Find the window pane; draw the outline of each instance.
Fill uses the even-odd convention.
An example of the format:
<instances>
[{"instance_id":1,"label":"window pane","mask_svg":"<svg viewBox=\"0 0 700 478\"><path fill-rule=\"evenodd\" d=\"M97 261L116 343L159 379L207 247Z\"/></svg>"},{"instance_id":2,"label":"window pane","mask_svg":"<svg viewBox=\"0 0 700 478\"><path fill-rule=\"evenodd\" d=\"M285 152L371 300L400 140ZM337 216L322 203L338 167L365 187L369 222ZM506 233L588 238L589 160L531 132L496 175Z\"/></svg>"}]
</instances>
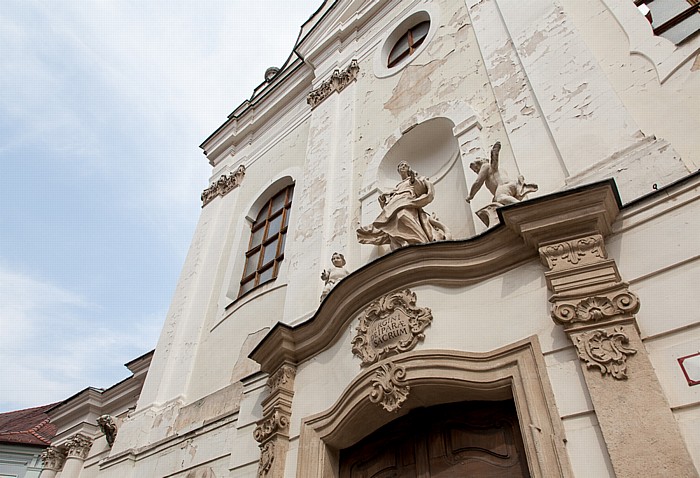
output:
<instances>
[{"instance_id":1,"label":"window pane","mask_svg":"<svg viewBox=\"0 0 700 478\"><path fill-rule=\"evenodd\" d=\"M269 202L263 207L262 208L260 212L259 212L254 225L258 225L262 223L268 216L269 206Z\"/></svg>"},{"instance_id":2,"label":"window pane","mask_svg":"<svg viewBox=\"0 0 700 478\"><path fill-rule=\"evenodd\" d=\"M653 23L652 22L653 27L657 27L677 15L690 6L688 2L684 0L654 0L653 2L649 2L647 5L651 11L652 15Z\"/></svg>"},{"instance_id":3,"label":"window pane","mask_svg":"<svg viewBox=\"0 0 700 478\"><path fill-rule=\"evenodd\" d=\"M271 238L278 234L280 230L282 222L283 216L284 215L280 214L269 222L268 232L266 236L266 239Z\"/></svg>"},{"instance_id":4,"label":"window pane","mask_svg":"<svg viewBox=\"0 0 700 478\"><path fill-rule=\"evenodd\" d=\"M426 37L429 30L429 22L426 21L419 24L412 28L413 38L413 45L416 46L420 44Z\"/></svg>"},{"instance_id":5,"label":"window pane","mask_svg":"<svg viewBox=\"0 0 700 478\"><path fill-rule=\"evenodd\" d=\"M285 195L284 191L281 193L274 197L272 201L272 205L271 214L273 214L277 211L282 208L285 202Z\"/></svg>"},{"instance_id":6,"label":"window pane","mask_svg":"<svg viewBox=\"0 0 700 478\"><path fill-rule=\"evenodd\" d=\"M260 252L258 251L247 258L246 264L243 276L246 277L253 272L257 270L258 266L258 261Z\"/></svg>"},{"instance_id":7,"label":"window pane","mask_svg":"<svg viewBox=\"0 0 700 478\"><path fill-rule=\"evenodd\" d=\"M287 197L287 204L290 205L293 197L294 190L293 186L291 186L288 188Z\"/></svg>"},{"instance_id":8,"label":"window pane","mask_svg":"<svg viewBox=\"0 0 700 478\"><path fill-rule=\"evenodd\" d=\"M290 212L289 209L285 209L284 215L283 226L284 227L286 227L288 224L289 220L289 216Z\"/></svg>"},{"instance_id":9,"label":"window pane","mask_svg":"<svg viewBox=\"0 0 700 478\"><path fill-rule=\"evenodd\" d=\"M273 271L275 269L271 266L260 274L259 284L262 284L272 279L273 277Z\"/></svg>"},{"instance_id":10,"label":"window pane","mask_svg":"<svg viewBox=\"0 0 700 478\"><path fill-rule=\"evenodd\" d=\"M240 289L239 296L243 295L245 293L254 288L255 284L255 280L251 280L247 282L242 284Z\"/></svg>"},{"instance_id":11,"label":"window pane","mask_svg":"<svg viewBox=\"0 0 700 478\"><path fill-rule=\"evenodd\" d=\"M677 24L659 35L670 40L675 44L678 44L699 30L700 30L700 14L696 13Z\"/></svg>"},{"instance_id":12,"label":"window pane","mask_svg":"<svg viewBox=\"0 0 700 478\"><path fill-rule=\"evenodd\" d=\"M264 223L263 224L263 225L253 232L252 235L250 244L249 249L251 249L257 246L262 242L263 236L265 230Z\"/></svg>"},{"instance_id":13,"label":"window pane","mask_svg":"<svg viewBox=\"0 0 700 478\"><path fill-rule=\"evenodd\" d=\"M409 50L408 35L402 36L396 44L389 55L388 62L390 65L397 61L403 56L407 55Z\"/></svg>"},{"instance_id":14,"label":"window pane","mask_svg":"<svg viewBox=\"0 0 700 478\"><path fill-rule=\"evenodd\" d=\"M264 254L262 266L266 265L267 263L275 258L278 241L276 239L264 247Z\"/></svg>"}]
</instances>

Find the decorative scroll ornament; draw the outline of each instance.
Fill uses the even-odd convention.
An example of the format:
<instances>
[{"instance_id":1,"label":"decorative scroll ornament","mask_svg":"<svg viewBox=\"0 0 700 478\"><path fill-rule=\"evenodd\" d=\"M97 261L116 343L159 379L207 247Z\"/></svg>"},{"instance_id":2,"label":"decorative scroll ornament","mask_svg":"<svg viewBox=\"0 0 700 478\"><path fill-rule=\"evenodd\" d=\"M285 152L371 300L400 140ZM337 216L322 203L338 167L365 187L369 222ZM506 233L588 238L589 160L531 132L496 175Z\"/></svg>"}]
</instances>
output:
<instances>
[{"instance_id":1,"label":"decorative scroll ornament","mask_svg":"<svg viewBox=\"0 0 700 478\"><path fill-rule=\"evenodd\" d=\"M103 433L110 448L112 447L117 434L117 428L115 420L109 415L103 415L97 419L97 423Z\"/></svg>"},{"instance_id":2,"label":"decorative scroll ornament","mask_svg":"<svg viewBox=\"0 0 700 478\"><path fill-rule=\"evenodd\" d=\"M340 92L348 86L352 81L356 80L359 67L357 60L352 59L348 67L341 71L336 68L330 78L322 82L320 86L310 92L307 96L307 102L313 109L335 92Z\"/></svg>"},{"instance_id":3,"label":"decorative scroll ornament","mask_svg":"<svg viewBox=\"0 0 700 478\"><path fill-rule=\"evenodd\" d=\"M408 351L414 348L418 342L424 339L424 330L432 321L431 309L416 307L416 295L408 289L403 289L383 296L369 304L360 318L360 322L356 329L357 333L352 342L352 352L361 359L363 367L372 364L385 357Z\"/></svg>"},{"instance_id":4,"label":"decorative scroll ornament","mask_svg":"<svg viewBox=\"0 0 700 478\"><path fill-rule=\"evenodd\" d=\"M47 448L42 452L41 456L44 469L48 469L50 470L57 471L62 468L66 458L66 454L64 449L52 446Z\"/></svg>"},{"instance_id":5,"label":"decorative scroll ornament","mask_svg":"<svg viewBox=\"0 0 700 478\"><path fill-rule=\"evenodd\" d=\"M236 171L229 174L228 175L224 174L213 184L201 193L202 206L206 205L216 197L225 195L236 187L240 185L245 175L245 165L240 165Z\"/></svg>"},{"instance_id":6,"label":"decorative scroll ornament","mask_svg":"<svg viewBox=\"0 0 700 478\"><path fill-rule=\"evenodd\" d=\"M85 460L86 459L92 444L92 439L84 435L79 433L74 436L67 441L64 445L68 451L68 457L76 457L80 459Z\"/></svg>"},{"instance_id":7,"label":"decorative scroll ornament","mask_svg":"<svg viewBox=\"0 0 700 478\"><path fill-rule=\"evenodd\" d=\"M616 379L620 380L627 379L626 372L627 368L626 364L627 356L635 354L636 350L627 346L629 340L622 327L616 327L611 334L606 329L599 329L592 331L583 333L575 337L575 344L578 351L579 358L585 362L588 368L597 367L600 371L602 375L610 374Z\"/></svg>"},{"instance_id":8,"label":"decorative scroll ornament","mask_svg":"<svg viewBox=\"0 0 700 478\"><path fill-rule=\"evenodd\" d=\"M585 237L566 241L546 246L540 248L540 254L544 264L550 269L560 269L578 265L582 262L586 263L608 258L604 246L603 236L599 235L592 235Z\"/></svg>"},{"instance_id":9,"label":"decorative scroll ornament","mask_svg":"<svg viewBox=\"0 0 700 478\"><path fill-rule=\"evenodd\" d=\"M613 317L625 314L633 314L637 312L640 306L638 297L633 293L625 290L625 291L613 296L612 299L604 296L596 296L587 298L578 302L563 302L557 300L552 309L552 318L558 323L566 325L576 322L594 322L609 319Z\"/></svg>"},{"instance_id":10,"label":"decorative scroll ornament","mask_svg":"<svg viewBox=\"0 0 700 478\"><path fill-rule=\"evenodd\" d=\"M272 441L267 442L267 443L260 445L261 453L259 461L258 473L258 477L262 477L267 476L272 466L274 459L274 442Z\"/></svg>"},{"instance_id":11,"label":"decorative scroll ornament","mask_svg":"<svg viewBox=\"0 0 700 478\"><path fill-rule=\"evenodd\" d=\"M283 388L288 388L293 385L293 381L295 377L296 373L296 369L294 367L287 365L283 365L272 375L268 379L267 384L273 392L278 389Z\"/></svg>"},{"instance_id":12,"label":"decorative scroll ornament","mask_svg":"<svg viewBox=\"0 0 700 478\"><path fill-rule=\"evenodd\" d=\"M370 391L369 398L372 403L380 403L385 410L389 412L394 412L398 410L403 402L407 399L410 389L405 380L406 374L405 367L395 365L390 362L379 367L372 381L372 390Z\"/></svg>"},{"instance_id":13,"label":"decorative scroll ornament","mask_svg":"<svg viewBox=\"0 0 700 478\"><path fill-rule=\"evenodd\" d=\"M279 411L280 410L275 409L271 416L264 419L255 429L253 433L255 441L262 443L278 431L286 430L289 425L289 417Z\"/></svg>"}]
</instances>

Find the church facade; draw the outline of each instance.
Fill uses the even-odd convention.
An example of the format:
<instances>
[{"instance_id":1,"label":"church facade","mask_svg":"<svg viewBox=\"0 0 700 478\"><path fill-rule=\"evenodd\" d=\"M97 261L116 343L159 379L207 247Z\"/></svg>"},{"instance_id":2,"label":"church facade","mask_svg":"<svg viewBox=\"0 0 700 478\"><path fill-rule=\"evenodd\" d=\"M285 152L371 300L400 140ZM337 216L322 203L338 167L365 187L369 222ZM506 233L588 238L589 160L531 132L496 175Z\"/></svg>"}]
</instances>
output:
<instances>
[{"instance_id":1,"label":"church facade","mask_svg":"<svg viewBox=\"0 0 700 478\"><path fill-rule=\"evenodd\" d=\"M85 391L54 409L59 428L43 478L378 477L382 476L697 477L700 466L700 335L698 311L700 204L700 45L693 2L681 0L671 13L630 0L436 0L327 0L306 23L286 65L265 71L265 80L201 146L212 168L211 185L203 192L200 218L156 351L129 364L135 376L105 392Z\"/></svg>"}]
</instances>

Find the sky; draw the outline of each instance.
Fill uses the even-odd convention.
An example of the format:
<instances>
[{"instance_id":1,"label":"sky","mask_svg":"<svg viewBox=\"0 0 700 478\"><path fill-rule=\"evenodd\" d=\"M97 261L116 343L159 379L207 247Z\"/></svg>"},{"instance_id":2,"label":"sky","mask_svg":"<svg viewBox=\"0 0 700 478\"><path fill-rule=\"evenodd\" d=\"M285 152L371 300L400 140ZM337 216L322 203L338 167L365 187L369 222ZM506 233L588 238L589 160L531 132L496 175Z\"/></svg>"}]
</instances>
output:
<instances>
[{"instance_id":1,"label":"sky","mask_svg":"<svg viewBox=\"0 0 700 478\"><path fill-rule=\"evenodd\" d=\"M322 0L187 0L1 0L0 15L0 412L59 402L88 387L106 388L131 375L123 364L155 348L200 211L200 197L212 171L199 146L262 81L267 67L281 67L291 52L302 25L321 4Z\"/></svg>"}]
</instances>

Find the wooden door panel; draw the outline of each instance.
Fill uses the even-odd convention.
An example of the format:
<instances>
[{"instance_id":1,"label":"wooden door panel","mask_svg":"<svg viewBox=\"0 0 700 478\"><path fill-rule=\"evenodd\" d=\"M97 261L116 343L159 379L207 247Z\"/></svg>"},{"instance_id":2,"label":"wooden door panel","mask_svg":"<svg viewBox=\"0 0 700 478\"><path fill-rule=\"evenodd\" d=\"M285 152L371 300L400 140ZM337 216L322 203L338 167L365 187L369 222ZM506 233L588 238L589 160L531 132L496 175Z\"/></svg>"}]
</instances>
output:
<instances>
[{"instance_id":1,"label":"wooden door panel","mask_svg":"<svg viewBox=\"0 0 700 478\"><path fill-rule=\"evenodd\" d=\"M523 446L513 401L499 402L464 402L416 410L382 428L353 447L340 451L341 478L411 478L475 476L481 478L525 478L529 477Z\"/></svg>"}]
</instances>

